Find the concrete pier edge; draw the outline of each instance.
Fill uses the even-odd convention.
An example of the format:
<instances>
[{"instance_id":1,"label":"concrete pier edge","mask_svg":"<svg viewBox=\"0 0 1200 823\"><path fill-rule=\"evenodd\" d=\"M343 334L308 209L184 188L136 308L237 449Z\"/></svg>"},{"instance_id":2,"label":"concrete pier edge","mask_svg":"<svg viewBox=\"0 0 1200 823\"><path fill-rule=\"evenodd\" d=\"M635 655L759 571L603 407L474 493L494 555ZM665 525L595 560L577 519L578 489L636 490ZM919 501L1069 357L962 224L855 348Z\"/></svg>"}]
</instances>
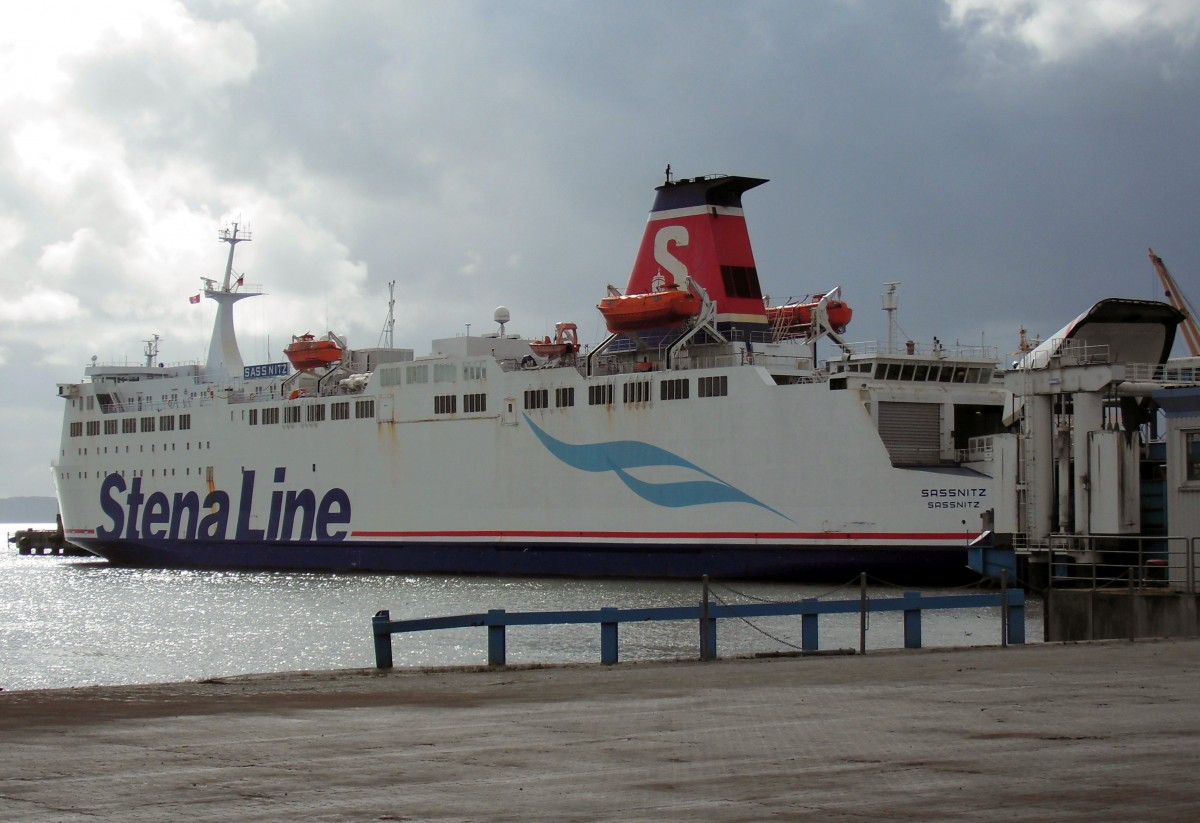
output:
<instances>
[{"instance_id":1,"label":"concrete pier edge","mask_svg":"<svg viewBox=\"0 0 1200 823\"><path fill-rule=\"evenodd\" d=\"M1200 807L1200 746L1200 638L870 651L866 654L534 666L369 669L234 676L181 683L0 692L0 729L7 769L0 781L0 821L159 820L182 813L192 820L370 819L508 820L753 820L818 816L824 819L1186 820Z\"/></svg>"}]
</instances>

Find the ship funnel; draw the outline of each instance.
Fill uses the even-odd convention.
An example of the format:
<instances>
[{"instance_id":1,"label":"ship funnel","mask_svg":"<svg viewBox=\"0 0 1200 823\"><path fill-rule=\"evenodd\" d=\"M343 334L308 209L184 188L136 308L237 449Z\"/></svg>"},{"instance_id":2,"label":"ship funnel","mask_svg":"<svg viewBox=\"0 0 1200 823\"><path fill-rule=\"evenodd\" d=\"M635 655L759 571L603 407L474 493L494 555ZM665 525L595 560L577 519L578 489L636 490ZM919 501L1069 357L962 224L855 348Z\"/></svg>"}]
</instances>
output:
<instances>
[{"instance_id":1,"label":"ship funnel","mask_svg":"<svg viewBox=\"0 0 1200 823\"><path fill-rule=\"evenodd\" d=\"M716 322L725 326L758 328L768 323L741 201L741 194L768 181L764 179L735 176L711 175L666 182L657 188L657 194L628 283L625 294L650 293L675 284L684 289L689 277L701 285L717 306Z\"/></svg>"}]
</instances>

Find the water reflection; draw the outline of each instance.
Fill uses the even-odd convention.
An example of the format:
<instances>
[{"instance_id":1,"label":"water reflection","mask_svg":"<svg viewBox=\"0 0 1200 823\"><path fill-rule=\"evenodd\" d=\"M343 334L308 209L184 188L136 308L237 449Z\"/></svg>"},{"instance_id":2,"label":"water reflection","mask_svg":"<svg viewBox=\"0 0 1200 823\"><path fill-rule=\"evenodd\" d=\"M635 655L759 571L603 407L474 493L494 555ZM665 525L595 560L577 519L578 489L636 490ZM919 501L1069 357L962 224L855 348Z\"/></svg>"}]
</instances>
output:
<instances>
[{"instance_id":1,"label":"water reflection","mask_svg":"<svg viewBox=\"0 0 1200 823\"><path fill-rule=\"evenodd\" d=\"M388 609L395 619L479 612L492 608L520 611L695 605L701 597L700 582L495 578L473 577L124 569L86 558L22 557L14 554L0 558L0 688L9 689L171 681L258 672L373 667L370 618L378 609ZM599 660L598 626L509 627L507 649L509 663L591 662ZM486 660L486 630L479 628L395 636L393 646L396 666L475 665ZM622 623L619 653L623 661L697 656L699 628L693 623ZM786 650L801 643L799 617L719 621L717 653L727 656ZM927 613L922 627L925 646L999 644L999 609ZM858 598L857 584L835 591L828 585L737 583L732 591L714 583L713 594L730 603L761 599L779 601L809 598ZM821 648L858 648L859 628L857 615L821 617ZM871 616L867 649L902 647L902 620L898 613ZM1041 639L1041 603L1028 603L1027 636L1031 642ZM898 590L871 588L871 597L895 597Z\"/></svg>"}]
</instances>

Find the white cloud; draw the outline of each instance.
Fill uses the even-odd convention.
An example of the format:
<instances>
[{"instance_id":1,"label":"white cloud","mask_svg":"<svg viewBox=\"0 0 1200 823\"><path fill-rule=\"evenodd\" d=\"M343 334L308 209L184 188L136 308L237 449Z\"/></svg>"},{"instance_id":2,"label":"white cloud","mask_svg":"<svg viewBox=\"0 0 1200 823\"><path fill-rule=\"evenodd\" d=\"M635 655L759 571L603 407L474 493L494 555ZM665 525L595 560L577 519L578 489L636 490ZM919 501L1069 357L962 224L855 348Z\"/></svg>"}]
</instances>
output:
<instances>
[{"instance_id":1,"label":"white cloud","mask_svg":"<svg viewBox=\"0 0 1200 823\"><path fill-rule=\"evenodd\" d=\"M0 324L9 325L19 328L26 337L31 330L42 328L59 328L61 324L70 323L86 315L75 296L40 287L35 287L27 292L9 296L4 301L0 301Z\"/></svg>"},{"instance_id":2,"label":"white cloud","mask_svg":"<svg viewBox=\"0 0 1200 823\"><path fill-rule=\"evenodd\" d=\"M1070 60L1105 44L1126 42L1144 36L1165 36L1179 48L1189 48L1195 44L1200 28L1200 5L1193 0L947 0L951 25L977 33L987 38L1018 43L1030 49L1041 61L1052 62Z\"/></svg>"},{"instance_id":3,"label":"white cloud","mask_svg":"<svg viewBox=\"0 0 1200 823\"><path fill-rule=\"evenodd\" d=\"M106 0L103 4L73 0L43 0L37 3L12 4L5 8L5 26L0 36L0 74L6 81L0 88L0 104L16 98L38 103L52 101L75 80L76 61L95 55L147 50L179 69L171 72L173 80L208 85L218 85L248 76L255 66L253 41L236 21L213 23L192 17L182 3L159 0Z\"/></svg>"}]
</instances>

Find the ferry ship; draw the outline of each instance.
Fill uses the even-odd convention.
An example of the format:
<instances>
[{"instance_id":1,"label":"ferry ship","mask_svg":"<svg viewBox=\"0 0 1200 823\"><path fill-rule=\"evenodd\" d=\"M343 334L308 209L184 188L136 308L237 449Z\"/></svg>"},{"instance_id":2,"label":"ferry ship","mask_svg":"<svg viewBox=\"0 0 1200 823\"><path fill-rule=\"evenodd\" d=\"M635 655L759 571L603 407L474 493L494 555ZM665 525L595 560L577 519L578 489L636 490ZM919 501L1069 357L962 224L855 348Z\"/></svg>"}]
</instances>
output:
<instances>
[{"instance_id":1,"label":"ferry ship","mask_svg":"<svg viewBox=\"0 0 1200 823\"><path fill-rule=\"evenodd\" d=\"M142 366L91 364L83 382L58 385L66 405L61 451L52 465L67 539L118 565L528 575L833 579L867 571L884 578L930 579L964 569L968 544L987 528L989 514L1009 492L999 487L990 437L1005 431L1006 394L995 350L930 342L851 343L845 336L853 314L837 288L771 305L761 289L741 198L766 180L725 174L673 179L669 172L656 195L626 289L596 293L611 334L591 347L579 345L575 323L560 323L553 338L511 335L507 308L494 311L495 332L434 340L429 355L392 347L354 348L338 335L298 334L278 362L245 364L236 343L234 304L262 292L233 275L234 248L250 238L236 224L218 235L230 247L223 280L204 280L203 296L217 304L207 363L162 364L152 340Z\"/></svg>"}]
</instances>

